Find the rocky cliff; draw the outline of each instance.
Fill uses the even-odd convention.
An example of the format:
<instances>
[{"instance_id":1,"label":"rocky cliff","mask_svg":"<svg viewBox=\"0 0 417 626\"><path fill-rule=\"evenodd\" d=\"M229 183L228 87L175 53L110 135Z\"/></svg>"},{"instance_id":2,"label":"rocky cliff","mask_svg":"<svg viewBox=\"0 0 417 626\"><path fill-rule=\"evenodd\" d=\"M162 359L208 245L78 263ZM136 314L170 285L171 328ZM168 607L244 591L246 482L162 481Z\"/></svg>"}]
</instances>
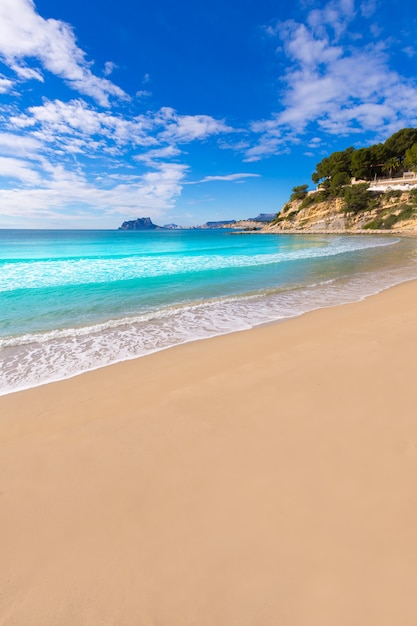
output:
<instances>
[{"instance_id":1,"label":"rocky cliff","mask_svg":"<svg viewBox=\"0 0 417 626\"><path fill-rule=\"evenodd\" d=\"M343 197L323 200L310 195L301 200L293 200L285 205L272 223L264 228L262 232L328 232L332 233L353 232L390 232L417 234L417 188L410 191L390 191L386 193L374 194L368 192L368 198L363 206L350 204Z\"/></svg>"},{"instance_id":2,"label":"rocky cliff","mask_svg":"<svg viewBox=\"0 0 417 626\"><path fill-rule=\"evenodd\" d=\"M118 230L153 230L162 228L154 224L153 224L152 220L148 217L138 218L135 220L126 221L120 226Z\"/></svg>"}]
</instances>

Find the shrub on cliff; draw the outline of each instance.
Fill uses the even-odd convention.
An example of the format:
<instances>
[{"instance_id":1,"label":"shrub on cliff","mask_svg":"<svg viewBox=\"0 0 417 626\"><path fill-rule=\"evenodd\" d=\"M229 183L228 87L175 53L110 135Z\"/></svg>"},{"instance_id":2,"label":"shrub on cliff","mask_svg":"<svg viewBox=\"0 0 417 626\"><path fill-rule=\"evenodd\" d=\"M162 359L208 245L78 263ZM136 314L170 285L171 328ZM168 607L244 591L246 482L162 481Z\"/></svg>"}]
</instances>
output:
<instances>
[{"instance_id":1,"label":"shrub on cliff","mask_svg":"<svg viewBox=\"0 0 417 626\"><path fill-rule=\"evenodd\" d=\"M319 194L315 194L311 195L307 195L301 203L300 205L300 209L304 209L307 208L320 201Z\"/></svg>"},{"instance_id":2,"label":"shrub on cliff","mask_svg":"<svg viewBox=\"0 0 417 626\"><path fill-rule=\"evenodd\" d=\"M417 204L417 188L415 188L410 191L410 199L413 204Z\"/></svg>"}]
</instances>

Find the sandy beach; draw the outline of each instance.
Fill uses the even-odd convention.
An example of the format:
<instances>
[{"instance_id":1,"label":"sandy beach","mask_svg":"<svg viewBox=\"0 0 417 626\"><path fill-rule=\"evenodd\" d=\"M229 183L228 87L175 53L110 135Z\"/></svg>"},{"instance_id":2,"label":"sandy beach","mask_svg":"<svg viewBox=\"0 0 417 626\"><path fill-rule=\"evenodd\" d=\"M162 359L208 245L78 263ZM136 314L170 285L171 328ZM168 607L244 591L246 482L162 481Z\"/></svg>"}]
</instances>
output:
<instances>
[{"instance_id":1,"label":"sandy beach","mask_svg":"<svg viewBox=\"0 0 417 626\"><path fill-rule=\"evenodd\" d=\"M416 402L417 282L406 283L359 303L316 311L286 322L186 345L62 381L0 398L0 624L10 626L311 626L416 626L417 612L417 411Z\"/></svg>"}]
</instances>

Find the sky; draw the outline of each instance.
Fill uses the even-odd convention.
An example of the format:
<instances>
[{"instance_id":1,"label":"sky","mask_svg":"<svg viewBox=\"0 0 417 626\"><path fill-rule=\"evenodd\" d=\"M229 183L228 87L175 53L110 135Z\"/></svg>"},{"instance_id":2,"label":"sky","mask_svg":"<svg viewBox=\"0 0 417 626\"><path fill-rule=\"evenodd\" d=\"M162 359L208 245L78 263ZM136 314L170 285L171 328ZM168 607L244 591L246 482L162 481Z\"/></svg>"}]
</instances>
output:
<instances>
[{"instance_id":1,"label":"sky","mask_svg":"<svg viewBox=\"0 0 417 626\"><path fill-rule=\"evenodd\" d=\"M0 0L0 228L116 228L125 220L148 216L157 224L199 225L207 221L253 217L260 213L276 213L288 199L293 186L309 183L317 162L334 151L383 141L400 128L417 126L417 6L414 0L332 0L320 2L311 0L160 0L151 2L124 0Z\"/></svg>"}]
</instances>

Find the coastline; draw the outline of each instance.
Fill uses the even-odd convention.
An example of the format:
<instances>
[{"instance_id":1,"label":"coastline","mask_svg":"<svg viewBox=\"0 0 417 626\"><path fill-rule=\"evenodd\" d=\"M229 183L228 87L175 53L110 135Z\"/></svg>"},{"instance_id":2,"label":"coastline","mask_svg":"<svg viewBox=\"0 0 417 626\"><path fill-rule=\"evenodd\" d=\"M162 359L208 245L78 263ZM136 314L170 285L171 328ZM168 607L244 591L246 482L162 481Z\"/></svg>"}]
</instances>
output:
<instances>
[{"instance_id":1,"label":"coastline","mask_svg":"<svg viewBox=\"0 0 417 626\"><path fill-rule=\"evenodd\" d=\"M115 364L68 379L0 397L1 483L3 517L0 625L35 623L84 624L157 624L173 626L196 623L220 626L285 623L291 626L349 624L384 626L412 622L415 616L417 540L414 536L417 512L417 429L414 392L416 368L412 347L417 339L417 284L416 280L395 286L360 302L310 312L289 320L182 345L138 359Z\"/></svg>"},{"instance_id":2,"label":"coastline","mask_svg":"<svg viewBox=\"0 0 417 626\"><path fill-rule=\"evenodd\" d=\"M255 231L253 230L244 230L232 232L229 234L248 234L277 235L361 235L380 235L387 236L391 235L400 236L404 238L408 237L413 238L417 238L417 232L415 229L409 230L389 229L358 229L354 230L338 229L280 229L271 227Z\"/></svg>"}]
</instances>

